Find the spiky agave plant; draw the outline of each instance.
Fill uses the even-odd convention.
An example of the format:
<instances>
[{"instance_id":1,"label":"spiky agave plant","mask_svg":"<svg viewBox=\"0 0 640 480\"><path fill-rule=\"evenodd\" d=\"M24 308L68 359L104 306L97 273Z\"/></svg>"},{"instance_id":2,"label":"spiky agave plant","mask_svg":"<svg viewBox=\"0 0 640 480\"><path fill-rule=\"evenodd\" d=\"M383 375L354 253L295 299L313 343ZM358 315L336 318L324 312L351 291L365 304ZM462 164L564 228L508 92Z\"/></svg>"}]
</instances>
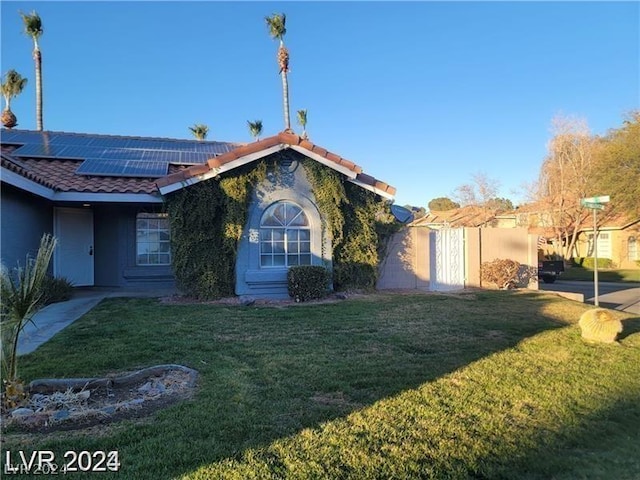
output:
<instances>
[{"instance_id":1,"label":"spiky agave plant","mask_svg":"<svg viewBox=\"0 0 640 480\"><path fill-rule=\"evenodd\" d=\"M4 79L1 84L1 91L5 101L5 107L2 113L1 118L2 124L7 128L12 128L18 125L16 117L11 110L10 104L12 99L21 93L27 83L27 79L22 77L19 73L12 69L5 74Z\"/></svg>"},{"instance_id":2,"label":"spiky agave plant","mask_svg":"<svg viewBox=\"0 0 640 480\"><path fill-rule=\"evenodd\" d=\"M256 120L252 122L251 121L247 121L247 123L250 133L254 138L254 139L258 140L260 135L261 135L263 129L262 120Z\"/></svg>"},{"instance_id":3,"label":"spiky agave plant","mask_svg":"<svg viewBox=\"0 0 640 480\"><path fill-rule=\"evenodd\" d=\"M303 138L307 139L306 124L307 126L307 111L306 109L302 109L297 111L297 120L298 124L302 126L303 130L302 135Z\"/></svg>"},{"instance_id":4,"label":"spiky agave plant","mask_svg":"<svg viewBox=\"0 0 640 480\"><path fill-rule=\"evenodd\" d=\"M43 27L41 19L35 10L30 14L25 14L20 12L23 21L25 34L32 38L34 45L33 56L35 64L36 84L36 116L37 130L43 131L43 98L42 75L42 62L41 53L38 40L43 35Z\"/></svg>"},{"instance_id":5,"label":"spiky agave plant","mask_svg":"<svg viewBox=\"0 0 640 480\"><path fill-rule=\"evenodd\" d=\"M0 327L1 347L0 358L2 363L3 385L3 402L6 407L13 407L25 398L24 387L18 376L17 361L17 351L20 334L41 305L43 294L42 287L57 240L49 234L45 234L41 239L39 248L35 258L27 257L25 266L9 270L4 265L0 265Z\"/></svg>"},{"instance_id":6,"label":"spiky agave plant","mask_svg":"<svg viewBox=\"0 0 640 480\"><path fill-rule=\"evenodd\" d=\"M195 137L196 139L201 140L205 140L207 136L209 129L208 125L202 124L194 124L194 126L193 127L189 127L189 129Z\"/></svg>"},{"instance_id":7,"label":"spiky agave plant","mask_svg":"<svg viewBox=\"0 0 640 480\"><path fill-rule=\"evenodd\" d=\"M281 76L283 93L283 102L285 126L285 131L291 131L289 107L289 96L288 79L287 75L289 71L289 53L284 44L284 37L286 33L286 16L283 12L282 14L274 14L265 18L270 34L273 39L279 40L279 45L277 57L279 68L279 72Z\"/></svg>"}]
</instances>

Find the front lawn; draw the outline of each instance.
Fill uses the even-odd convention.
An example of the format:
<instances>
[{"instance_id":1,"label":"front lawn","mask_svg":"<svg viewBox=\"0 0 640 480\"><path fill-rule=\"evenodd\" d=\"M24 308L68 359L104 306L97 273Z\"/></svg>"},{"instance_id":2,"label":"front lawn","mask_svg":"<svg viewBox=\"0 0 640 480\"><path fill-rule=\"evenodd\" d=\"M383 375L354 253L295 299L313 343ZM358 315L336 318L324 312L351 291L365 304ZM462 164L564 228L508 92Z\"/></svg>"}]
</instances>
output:
<instances>
[{"instance_id":1,"label":"front lawn","mask_svg":"<svg viewBox=\"0 0 640 480\"><path fill-rule=\"evenodd\" d=\"M598 269L598 277L599 281L608 282L640 282L640 269ZM594 277L594 270L578 266L573 266L566 269L559 278L563 280L588 281L593 281Z\"/></svg>"},{"instance_id":2,"label":"front lawn","mask_svg":"<svg viewBox=\"0 0 640 480\"><path fill-rule=\"evenodd\" d=\"M3 434L3 451L55 450L60 459L65 451L118 450L122 466L116 478L136 479L197 478L293 478L479 478L630 479L640 477L640 318L619 314L626 321L620 345L586 345L580 338L577 319L588 306L543 293L494 291L449 295L423 294L381 294L329 304L278 306L164 305L153 299L108 299L31 355L21 357L21 375L27 380L45 377L95 376L159 364L179 363L200 371L199 388L194 398L146 418L83 431L35 435Z\"/></svg>"}]
</instances>

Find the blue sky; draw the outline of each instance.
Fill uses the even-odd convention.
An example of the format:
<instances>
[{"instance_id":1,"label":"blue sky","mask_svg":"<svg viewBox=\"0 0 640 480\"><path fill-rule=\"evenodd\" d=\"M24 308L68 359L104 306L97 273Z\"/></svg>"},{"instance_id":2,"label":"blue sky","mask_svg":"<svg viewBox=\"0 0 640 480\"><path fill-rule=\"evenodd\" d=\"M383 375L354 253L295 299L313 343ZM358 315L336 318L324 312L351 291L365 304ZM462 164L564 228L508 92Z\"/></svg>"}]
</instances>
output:
<instances>
[{"instance_id":1,"label":"blue sky","mask_svg":"<svg viewBox=\"0 0 640 480\"><path fill-rule=\"evenodd\" d=\"M277 43L269 38L263 17L275 12L287 13L286 43L290 51L290 99L293 120L297 109L308 109L310 140L362 166L366 172L398 188L396 203L424 206L434 197L451 195L457 186L471 181L472 174L482 172L501 182L500 194L519 202L518 187L536 177L549 140L551 118L560 113L586 118L594 134L621 126L627 112L640 107L640 2L139 2L1 2L1 72L13 68L30 79L25 92L11 103L21 128L35 129L35 86L31 39L23 35L19 11L38 10L46 30L41 40L44 88L44 124L46 130L183 138L192 138L187 128L197 122L210 125L209 140L251 141L245 121L262 118L265 137L284 129L280 78L276 62Z\"/></svg>"}]
</instances>

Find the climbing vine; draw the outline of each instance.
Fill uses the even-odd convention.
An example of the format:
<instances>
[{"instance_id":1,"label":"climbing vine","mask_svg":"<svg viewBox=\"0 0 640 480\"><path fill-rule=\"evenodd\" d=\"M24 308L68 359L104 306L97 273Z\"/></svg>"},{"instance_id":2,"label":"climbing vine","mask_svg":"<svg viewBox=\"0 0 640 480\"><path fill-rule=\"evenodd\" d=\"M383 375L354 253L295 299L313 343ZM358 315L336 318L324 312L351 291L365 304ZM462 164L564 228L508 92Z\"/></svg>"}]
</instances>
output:
<instances>
[{"instance_id":1,"label":"climbing vine","mask_svg":"<svg viewBox=\"0 0 640 480\"><path fill-rule=\"evenodd\" d=\"M190 295L200 299L210 299L233 295L235 284L235 264L238 245L247 216L249 202L254 186L266 178L268 161L264 160L236 170L233 176L226 176L217 181L206 181L180 190L170 195L167 200L167 207L172 235L171 242L173 266L178 288Z\"/></svg>"},{"instance_id":2,"label":"climbing vine","mask_svg":"<svg viewBox=\"0 0 640 480\"><path fill-rule=\"evenodd\" d=\"M375 287L378 276L378 266L386 251L386 246L391 235L399 229L400 224L394 220L388 203L372 192L347 181L338 172L311 160L306 159L303 164L313 189L317 204L331 232L333 251L333 287L339 290L357 288L371 289Z\"/></svg>"}]
</instances>

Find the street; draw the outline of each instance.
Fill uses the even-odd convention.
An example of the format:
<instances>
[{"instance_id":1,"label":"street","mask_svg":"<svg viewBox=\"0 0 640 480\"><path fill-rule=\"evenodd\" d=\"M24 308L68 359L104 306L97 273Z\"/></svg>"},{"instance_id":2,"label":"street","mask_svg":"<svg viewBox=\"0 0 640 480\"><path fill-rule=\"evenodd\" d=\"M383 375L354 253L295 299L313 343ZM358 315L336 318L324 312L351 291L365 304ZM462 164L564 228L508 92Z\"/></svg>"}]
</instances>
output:
<instances>
[{"instance_id":1,"label":"street","mask_svg":"<svg viewBox=\"0 0 640 480\"><path fill-rule=\"evenodd\" d=\"M640 283L620 282L599 282L599 300L600 306L616 309L631 313L636 313L640 314ZM594 286L593 282L579 281L564 281L560 278L555 283L547 284L540 281L540 290L549 291L574 292L584 294L585 303L594 304Z\"/></svg>"}]
</instances>

